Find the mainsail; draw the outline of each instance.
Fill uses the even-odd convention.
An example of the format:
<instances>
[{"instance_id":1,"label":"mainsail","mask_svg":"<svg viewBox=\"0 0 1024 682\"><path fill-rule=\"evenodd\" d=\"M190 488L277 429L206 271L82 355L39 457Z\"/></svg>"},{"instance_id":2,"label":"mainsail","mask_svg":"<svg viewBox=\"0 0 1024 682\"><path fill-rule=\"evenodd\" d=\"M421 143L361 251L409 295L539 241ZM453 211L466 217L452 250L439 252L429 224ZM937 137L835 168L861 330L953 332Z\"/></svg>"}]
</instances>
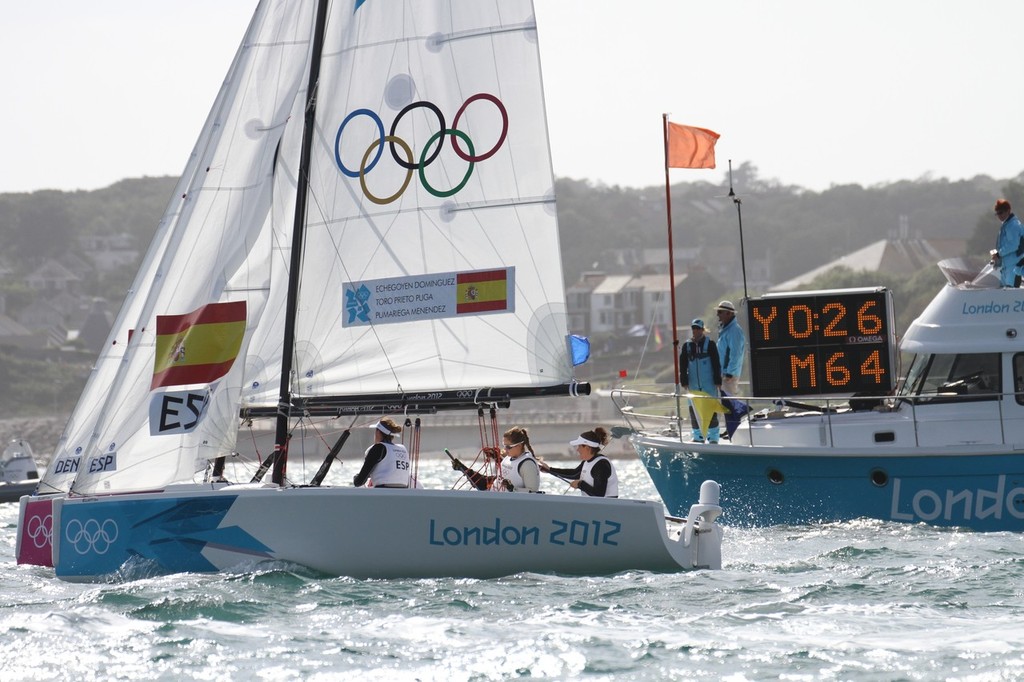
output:
<instances>
[{"instance_id":1,"label":"mainsail","mask_svg":"<svg viewBox=\"0 0 1024 682\"><path fill-rule=\"evenodd\" d=\"M311 160L311 194L297 328L297 395L310 398L395 392L409 394L445 390L553 385L571 381L573 370L566 351L567 326L554 195L535 26L530 1L429 3L370 0L360 5L349 22L335 21L328 25L317 112L317 149Z\"/></svg>"},{"instance_id":2,"label":"mainsail","mask_svg":"<svg viewBox=\"0 0 1024 682\"><path fill-rule=\"evenodd\" d=\"M534 18L531 1L386 2L379 0L329 3L315 93L306 92L316 2L261 2L204 134L207 139L175 212L175 223L146 269L149 291L122 316L135 331L115 377L102 383L102 410L86 424L91 434L71 490L79 494L151 489L191 479L213 459L234 451L239 412L269 416L280 411L276 394L284 353L292 353L282 409L298 416L448 402L465 406L516 389L524 396L565 389L573 382L549 148ZM283 316L295 188L306 184L300 273L291 285L297 297L294 321ZM302 115L311 104L316 106L307 183L298 182ZM285 326L293 324L294 348L282 346Z\"/></svg>"}]
</instances>

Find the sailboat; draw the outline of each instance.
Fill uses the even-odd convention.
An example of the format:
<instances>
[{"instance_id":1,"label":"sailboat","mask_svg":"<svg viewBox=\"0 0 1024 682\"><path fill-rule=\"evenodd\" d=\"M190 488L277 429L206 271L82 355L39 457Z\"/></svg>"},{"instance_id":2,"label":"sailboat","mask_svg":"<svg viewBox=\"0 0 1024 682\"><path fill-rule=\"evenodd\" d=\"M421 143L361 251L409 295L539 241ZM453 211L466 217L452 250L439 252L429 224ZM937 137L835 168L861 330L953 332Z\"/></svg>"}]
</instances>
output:
<instances>
[{"instance_id":1,"label":"sailboat","mask_svg":"<svg viewBox=\"0 0 1024 682\"><path fill-rule=\"evenodd\" d=\"M27 493L31 493L36 487L40 479L39 471L35 462L32 449L28 442L22 439L14 438L9 442L0 455L0 503L15 502Z\"/></svg>"},{"instance_id":2,"label":"sailboat","mask_svg":"<svg viewBox=\"0 0 1024 682\"><path fill-rule=\"evenodd\" d=\"M292 481L287 470L291 434L318 419L502 408L522 398L587 394L589 387L575 380L567 318L534 13L530 0L344 0L263 0L259 4L146 257L35 495L21 498L17 553L19 562L51 565L60 579L83 581L187 571L246 571L269 562L294 564L327 574L366 577L500 576L524 571L598 575L633 569L664 571L721 567L718 484L709 480L685 517L666 522L663 505L654 501L481 491L334 487L321 484L348 431L330 449L312 481ZM239 430L259 419L274 423L274 445L249 478L252 458Z\"/></svg>"}]
</instances>

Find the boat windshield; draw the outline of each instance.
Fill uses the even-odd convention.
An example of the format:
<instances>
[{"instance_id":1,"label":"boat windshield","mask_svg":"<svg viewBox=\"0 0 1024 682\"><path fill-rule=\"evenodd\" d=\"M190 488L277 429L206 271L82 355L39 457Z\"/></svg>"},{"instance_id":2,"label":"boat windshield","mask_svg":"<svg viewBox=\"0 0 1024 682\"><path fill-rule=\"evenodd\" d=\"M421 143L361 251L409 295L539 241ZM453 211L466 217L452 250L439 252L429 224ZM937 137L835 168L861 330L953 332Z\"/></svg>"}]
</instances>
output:
<instances>
[{"instance_id":1,"label":"boat windshield","mask_svg":"<svg viewBox=\"0 0 1024 682\"><path fill-rule=\"evenodd\" d=\"M898 392L899 396L920 398L929 402L998 399L1001 392L1000 353L974 353L970 354L919 354L914 357L906 378Z\"/></svg>"}]
</instances>

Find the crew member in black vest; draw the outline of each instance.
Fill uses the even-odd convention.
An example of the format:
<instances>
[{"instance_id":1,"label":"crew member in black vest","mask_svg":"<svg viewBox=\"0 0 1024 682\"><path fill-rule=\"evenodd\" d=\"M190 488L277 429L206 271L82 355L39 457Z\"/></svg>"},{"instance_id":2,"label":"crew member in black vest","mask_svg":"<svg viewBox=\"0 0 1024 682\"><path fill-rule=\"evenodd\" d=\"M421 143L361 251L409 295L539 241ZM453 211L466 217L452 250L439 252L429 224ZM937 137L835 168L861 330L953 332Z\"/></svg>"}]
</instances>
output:
<instances>
[{"instance_id":1,"label":"crew member in black vest","mask_svg":"<svg viewBox=\"0 0 1024 682\"><path fill-rule=\"evenodd\" d=\"M570 486L588 496L605 497L618 497L618 483L617 474L611 460L601 453L601 448L609 443L609 434L604 428L598 427L583 433L569 444L576 446L578 455L582 460L576 468L559 468L551 467L542 461L539 462L541 470L568 481Z\"/></svg>"}]
</instances>

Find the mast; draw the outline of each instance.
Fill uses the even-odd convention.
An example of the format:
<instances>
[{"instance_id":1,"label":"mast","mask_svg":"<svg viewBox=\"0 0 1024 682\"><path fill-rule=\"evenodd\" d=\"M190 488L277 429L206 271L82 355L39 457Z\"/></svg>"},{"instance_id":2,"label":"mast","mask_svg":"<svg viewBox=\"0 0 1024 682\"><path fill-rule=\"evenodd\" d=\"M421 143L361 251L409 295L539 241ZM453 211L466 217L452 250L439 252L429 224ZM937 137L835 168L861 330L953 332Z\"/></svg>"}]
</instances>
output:
<instances>
[{"instance_id":1,"label":"mast","mask_svg":"<svg viewBox=\"0 0 1024 682\"><path fill-rule=\"evenodd\" d=\"M302 257L311 154L315 124L317 91L329 0L319 0L318 4L307 91L308 102L305 113L300 159L297 178L296 198L286 308L285 326L282 348L282 364L274 452L261 466L254 477L254 481L261 480L268 467L273 466L272 481L280 486L284 481L287 456L287 446L291 396L290 383L294 350L294 329L297 310L299 279Z\"/></svg>"},{"instance_id":2,"label":"mast","mask_svg":"<svg viewBox=\"0 0 1024 682\"><path fill-rule=\"evenodd\" d=\"M668 121L668 115L666 112L663 116L663 136L665 160L665 183L667 226L667 237L669 272L670 308L672 331L672 344L674 364L673 382L676 387L675 393L679 394L679 341L677 328L675 290L674 259L672 227L671 202L669 174Z\"/></svg>"}]
</instances>

